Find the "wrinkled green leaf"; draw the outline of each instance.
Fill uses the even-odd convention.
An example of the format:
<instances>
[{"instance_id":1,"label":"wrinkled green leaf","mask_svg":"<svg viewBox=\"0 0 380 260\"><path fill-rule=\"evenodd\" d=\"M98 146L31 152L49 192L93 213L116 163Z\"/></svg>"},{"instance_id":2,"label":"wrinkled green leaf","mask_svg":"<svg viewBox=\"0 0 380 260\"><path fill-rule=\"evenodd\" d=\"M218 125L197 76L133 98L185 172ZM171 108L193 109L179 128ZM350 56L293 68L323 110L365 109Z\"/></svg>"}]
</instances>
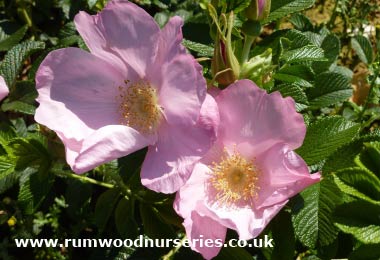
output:
<instances>
[{"instance_id":1,"label":"wrinkled green leaf","mask_svg":"<svg viewBox=\"0 0 380 260\"><path fill-rule=\"evenodd\" d=\"M157 213L157 209L149 205L140 204L140 213L142 220L143 227L146 235L147 235L151 238L171 238L175 237L175 235L174 231L171 226L170 226L165 223L158 217Z\"/></svg>"},{"instance_id":2,"label":"wrinkled green leaf","mask_svg":"<svg viewBox=\"0 0 380 260\"><path fill-rule=\"evenodd\" d=\"M307 97L302 88L297 85L289 84L282 84L275 86L272 90L272 92L277 91L279 91L282 95L284 97L290 96L291 97L298 103L306 104L307 106L308 102Z\"/></svg>"},{"instance_id":3,"label":"wrinkled green leaf","mask_svg":"<svg viewBox=\"0 0 380 260\"><path fill-rule=\"evenodd\" d=\"M361 242L365 244L373 244L380 243L380 209L379 205L375 205L371 203L366 201L361 200L343 204L336 209L336 225L340 230L344 232L352 235Z\"/></svg>"},{"instance_id":4,"label":"wrinkled green leaf","mask_svg":"<svg viewBox=\"0 0 380 260\"><path fill-rule=\"evenodd\" d=\"M366 135L354 140L348 144L341 147L329 157L323 167L322 171L324 174L328 174L346 168L358 166L356 162L355 163L355 158L360 154L363 149L363 143L373 141L380 141L380 135L370 134L371 135Z\"/></svg>"},{"instance_id":5,"label":"wrinkled green leaf","mask_svg":"<svg viewBox=\"0 0 380 260\"><path fill-rule=\"evenodd\" d=\"M294 231L292 225L291 215L287 212L281 211L271 223L272 230L272 234L275 245L271 256L271 260L294 259L295 246L296 244Z\"/></svg>"},{"instance_id":6,"label":"wrinkled green leaf","mask_svg":"<svg viewBox=\"0 0 380 260\"><path fill-rule=\"evenodd\" d=\"M313 65L313 69L316 73L320 73L324 71L329 69L329 68L337 59L339 55L340 51L340 41L338 37L334 34L328 34L323 40L320 47L324 50L324 54L327 59L327 61L322 61L314 62Z\"/></svg>"},{"instance_id":7,"label":"wrinkled green leaf","mask_svg":"<svg viewBox=\"0 0 380 260\"><path fill-rule=\"evenodd\" d=\"M9 88L12 89L15 83L17 77L21 69L22 69L23 63L31 54L37 51L45 48L45 44L42 42L31 41L27 41L13 47L5 56L3 61L0 65L0 73L4 78Z\"/></svg>"},{"instance_id":8,"label":"wrinkled green leaf","mask_svg":"<svg viewBox=\"0 0 380 260\"><path fill-rule=\"evenodd\" d=\"M21 41L25 34L28 28L27 26L24 26L22 27L14 33L13 34L1 39L0 44L0 51L6 51L10 49L14 46Z\"/></svg>"},{"instance_id":9,"label":"wrinkled green leaf","mask_svg":"<svg viewBox=\"0 0 380 260\"><path fill-rule=\"evenodd\" d=\"M21 176L20 181L20 188L18 196L18 201L25 214L29 215L34 213L38 209L50 190L53 182L53 179L49 176L43 175L39 173L34 170L29 168L25 170Z\"/></svg>"},{"instance_id":10,"label":"wrinkled green leaf","mask_svg":"<svg viewBox=\"0 0 380 260\"><path fill-rule=\"evenodd\" d=\"M128 200L124 198L122 198L118 203L115 210L115 223L117 230L122 237L125 238L135 238L138 234L138 228L134 215L135 211L134 208L135 204L133 200Z\"/></svg>"},{"instance_id":11,"label":"wrinkled green leaf","mask_svg":"<svg viewBox=\"0 0 380 260\"><path fill-rule=\"evenodd\" d=\"M11 140L8 145L11 149L11 153L12 157L16 158L16 169L21 170L25 169L29 167L34 167L38 168L40 172L45 172L49 169L51 162L50 154L49 153L41 142L35 139L14 138L16 139Z\"/></svg>"},{"instance_id":12,"label":"wrinkled green leaf","mask_svg":"<svg viewBox=\"0 0 380 260\"><path fill-rule=\"evenodd\" d=\"M184 46L190 50L197 52L199 56L212 57L214 53L214 48L203 44L190 41L185 39L182 43L183 43Z\"/></svg>"},{"instance_id":13,"label":"wrinkled green leaf","mask_svg":"<svg viewBox=\"0 0 380 260\"><path fill-rule=\"evenodd\" d=\"M312 88L307 92L309 99L311 107L315 109L328 106L333 105L346 100L352 96L352 90L351 79L341 74L333 72L327 72L317 75L314 88Z\"/></svg>"},{"instance_id":14,"label":"wrinkled green leaf","mask_svg":"<svg viewBox=\"0 0 380 260\"><path fill-rule=\"evenodd\" d=\"M365 169L356 167L354 168L349 168L341 170L334 174L334 180L337 185L340 189L343 192L360 199L366 200L372 203L380 205L380 180L371 172Z\"/></svg>"},{"instance_id":15,"label":"wrinkled green leaf","mask_svg":"<svg viewBox=\"0 0 380 260\"><path fill-rule=\"evenodd\" d=\"M294 25L295 29L302 31L311 31L313 28L313 26L309 18L304 15L300 13L296 13L292 15L290 19L290 22Z\"/></svg>"},{"instance_id":16,"label":"wrinkled green leaf","mask_svg":"<svg viewBox=\"0 0 380 260\"><path fill-rule=\"evenodd\" d=\"M15 171L15 165L14 161L11 160L11 158L4 156L0 156L0 193L4 192L6 190L12 186L17 181L17 177Z\"/></svg>"},{"instance_id":17,"label":"wrinkled green leaf","mask_svg":"<svg viewBox=\"0 0 380 260\"><path fill-rule=\"evenodd\" d=\"M117 189L111 189L102 193L99 197L96 203L95 210L95 221L101 232L103 232L108 222L108 221L112 214L115 206L120 196L120 191Z\"/></svg>"},{"instance_id":18,"label":"wrinkled green leaf","mask_svg":"<svg viewBox=\"0 0 380 260\"><path fill-rule=\"evenodd\" d=\"M284 52L280 58L280 60L281 60L287 63L295 63L309 61L324 61L327 59L324 57L324 53L323 49L313 45L310 45L295 49L294 49L287 51Z\"/></svg>"},{"instance_id":19,"label":"wrinkled green leaf","mask_svg":"<svg viewBox=\"0 0 380 260\"><path fill-rule=\"evenodd\" d=\"M333 224L332 215L337 205L341 203L341 199L339 194L339 190L330 179L323 179L321 182L309 187L301 193L301 198L298 199L293 208L292 219L295 233L299 240L305 245L311 248L314 248L318 245L324 246L332 243L335 239L338 233Z\"/></svg>"},{"instance_id":20,"label":"wrinkled green leaf","mask_svg":"<svg viewBox=\"0 0 380 260\"><path fill-rule=\"evenodd\" d=\"M351 38L351 45L359 57L361 61L367 64L368 64L372 63L373 59L373 50L371 42L365 37L361 35L354 36L356 37Z\"/></svg>"},{"instance_id":21,"label":"wrinkled green leaf","mask_svg":"<svg viewBox=\"0 0 380 260\"><path fill-rule=\"evenodd\" d=\"M273 1L272 0L271 11L267 19L264 20L263 23L268 23L274 20L276 20L285 16L289 15L289 14L301 11L310 7L314 4L315 0L278 0L277 1Z\"/></svg>"},{"instance_id":22,"label":"wrinkled green leaf","mask_svg":"<svg viewBox=\"0 0 380 260\"><path fill-rule=\"evenodd\" d=\"M1 107L2 110L6 112L8 111L17 112L18 112L30 115L34 115L35 113L36 108L34 106L24 102L20 101L14 101L12 102L4 103Z\"/></svg>"},{"instance_id":23,"label":"wrinkled green leaf","mask_svg":"<svg viewBox=\"0 0 380 260\"><path fill-rule=\"evenodd\" d=\"M336 116L326 117L315 122L308 127L306 136L303 144L301 148L297 149L297 153L301 155L308 165L314 165L326 159L341 146L350 143L353 138L359 133L360 125L346 120L342 117Z\"/></svg>"}]
</instances>

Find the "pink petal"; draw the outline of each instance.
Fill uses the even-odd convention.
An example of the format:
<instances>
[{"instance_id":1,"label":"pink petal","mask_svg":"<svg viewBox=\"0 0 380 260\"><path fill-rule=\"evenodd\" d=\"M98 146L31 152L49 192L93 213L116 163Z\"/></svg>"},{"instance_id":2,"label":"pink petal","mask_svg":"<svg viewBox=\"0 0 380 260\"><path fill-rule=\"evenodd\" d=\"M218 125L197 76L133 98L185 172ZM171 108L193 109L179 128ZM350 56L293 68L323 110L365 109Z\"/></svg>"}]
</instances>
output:
<instances>
[{"instance_id":1,"label":"pink petal","mask_svg":"<svg viewBox=\"0 0 380 260\"><path fill-rule=\"evenodd\" d=\"M194 58L188 55L177 55L177 57L170 62L163 65L162 72L162 84L159 93L159 102L163 108L166 119L170 125L190 125L195 124L199 116L200 109L206 95L206 83L201 72L201 66L195 62Z\"/></svg>"},{"instance_id":2,"label":"pink petal","mask_svg":"<svg viewBox=\"0 0 380 260\"><path fill-rule=\"evenodd\" d=\"M200 214L195 211L192 211L191 217L185 219L183 224L185 228L187 236L190 241L195 241L195 243L191 244L191 248L195 251L201 253L205 259L210 259L216 256L219 252L223 246L225 239L227 228L221 225L210 217Z\"/></svg>"},{"instance_id":3,"label":"pink petal","mask_svg":"<svg viewBox=\"0 0 380 260\"><path fill-rule=\"evenodd\" d=\"M288 201L287 200L271 206L257 210L247 207L239 208L217 207L213 205L208 206L209 210L216 215L212 218L216 221L225 225L225 223L233 223L234 227L230 227L238 232L240 239L247 240L257 237L265 228L277 213L285 206Z\"/></svg>"},{"instance_id":4,"label":"pink petal","mask_svg":"<svg viewBox=\"0 0 380 260\"><path fill-rule=\"evenodd\" d=\"M182 54L186 54L186 50L182 44L183 37L182 32L183 20L179 16L175 16L170 19L160 33L159 43L158 47L158 51L155 62L150 70L149 79L153 85L157 86L161 86L167 74L162 73L163 64L170 63L178 55Z\"/></svg>"},{"instance_id":5,"label":"pink petal","mask_svg":"<svg viewBox=\"0 0 380 260\"><path fill-rule=\"evenodd\" d=\"M142 184L155 191L166 193L172 193L178 190L188 179L193 169L194 165L208 150L211 146L215 138L217 125L219 124L219 116L216 103L212 97L208 95L202 107L200 116L198 122L195 126L180 126L172 127L166 123L160 128L158 141L154 146L150 146L141 170Z\"/></svg>"},{"instance_id":6,"label":"pink petal","mask_svg":"<svg viewBox=\"0 0 380 260\"><path fill-rule=\"evenodd\" d=\"M220 89L216 87L213 86L211 87L207 90L208 94L209 94L215 98L221 93L221 89Z\"/></svg>"},{"instance_id":7,"label":"pink petal","mask_svg":"<svg viewBox=\"0 0 380 260\"><path fill-rule=\"evenodd\" d=\"M203 75L203 67L195 60L193 56L189 55L187 55L187 56L192 58L196 72L196 80L193 84L197 87L197 90L198 98L203 101L205 99L207 91L207 84L205 79Z\"/></svg>"},{"instance_id":8,"label":"pink petal","mask_svg":"<svg viewBox=\"0 0 380 260\"><path fill-rule=\"evenodd\" d=\"M79 153L75 160L75 162L72 166L74 172L79 173L83 173L92 169L102 164L109 162L113 160L127 155L154 143L155 141L154 136L147 137L142 135L132 128L121 125L109 125L99 129L83 141L83 143Z\"/></svg>"},{"instance_id":9,"label":"pink petal","mask_svg":"<svg viewBox=\"0 0 380 260\"><path fill-rule=\"evenodd\" d=\"M3 77L1 75L0 78L0 101L6 97L9 93L9 90Z\"/></svg>"},{"instance_id":10,"label":"pink petal","mask_svg":"<svg viewBox=\"0 0 380 260\"><path fill-rule=\"evenodd\" d=\"M256 209L249 207L232 207L228 206L222 207L212 202L216 196L207 184L211 169L199 162L194 168L192 175L183 187L179 191L176 196L174 203L174 208L177 213L185 219L184 223L187 233L191 226L186 227L186 225L196 225L200 234L207 234L209 226L191 222L194 212L213 220L223 227L232 229L237 231L240 239L248 240L256 237L261 233L271 220L281 209L288 201L286 200L270 207L260 209Z\"/></svg>"},{"instance_id":11,"label":"pink petal","mask_svg":"<svg viewBox=\"0 0 380 260\"><path fill-rule=\"evenodd\" d=\"M183 38L182 34L182 30L183 22L182 18L178 16L173 16L169 20L162 30L160 35L159 48L159 52L157 56L157 63L160 64L172 60L176 55L181 54L186 54L186 50L182 43Z\"/></svg>"},{"instance_id":12,"label":"pink petal","mask_svg":"<svg viewBox=\"0 0 380 260\"><path fill-rule=\"evenodd\" d=\"M265 5L267 0L258 0L258 16L261 16Z\"/></svg>"},{"instance_id":13,"label":"pink petal","mask_svg":"<svg viewBox=\"0 0 380 260\"><path fill-rule=\"evenodd\" d=\"M123 80L123 77L109 65L91 54L76 48L67 48L51 52L45 59L40 66L36 78L36 85L39 95L37 99L40 105L36 112L35 118L40 123L45 125L55 131L59 131L68 139L82 140L95 130L106 125L113 124L118 124L119 120L118 107L116 100L118 93L118 87Z\"/></svg>"},{"instance_id":14,"label":"pink petal","mask_svg":"<svg viewBox=\"0 0 380 260\"><path fill-rule=\"evenodd\" d=\"M97 25L101 26L101 22L100 15L90 15L83 11L80 11L75 17L74 22L78 31L82 37L85 42L91 53L113 65L117 69L122 73L133 70L123 59L123 57L118 53L112 50L110 46L106 42L106 40L102 32Z\"/></svg>"},{"instance_id":15,"label":"pink petal","mask_svg":"<svg viewBox=\"0 0 380 260\"><path fill-rule=\"evenodd\" d=\"M202 163L197 163L195 166L191 175L187 182L183 185L177 193L174 203L174 208L177 213L185 219L190 218L193 211L195 211L211 218L218 222L225 227L234 228L235 224L229 220L222 220L208 207L207 202L210 197L210 193L208 187L208 180L210 176L211 170L209 167Z\"/></svg>"},{"instance_id":16,"label":"pink petal","mask_svg":"<svg viewBox=\"0 0 380 260\"><path fill-rule=\"evenodd\" d=\"M208 183L208 179L210 176L211 169L203 164L199 163L195 168L189 180L179 191L175 200L174 207L178 214L186 219L194 211L205 216L207 216L223 226L237 231L240 239L248 240L257 237L265 228L271 220L281 209L289 200L282 201L269 207L257 209L246 205L242 206L236 205L232 206L228 205L222 205L219 203L215 203L216 194L214 189L212 189ZM205 231L208 227L204 226L199 228Z\"/></svg>"},{"instance_id":17,"label":"pink petal","mask_svg":"<svg viewBox=\"0 0 380 260\"><path fill-rule=\"evenodd\" d=\"M200 162L194 169L189 181L180 189L175 200L174 207L178 214L185 218L188 218L191 212L194 211L209 217L223 226L237 231L240 239L248 240L256 237L261 233L271 220L281 209L288 201L286 197L285 200L279 201L267 207L258 208L253 206L245 205L224 205L215 201L216 196L216 192L209 184L208 178L211 176L211 169ZM263 189L268 188L260 183L260 187ZM207 227L202 227L203 229L207 229Z\"/></svg>"},{"instance_id":18,"label":"pink petal","mask_svg":"<svg viewBox=\"0 0 380 260\"><path fill-rule=\"evenodd\" d=\"M119 95L118 87L123 80L123 76L109 64L91 54L76 48L68 48L51 52L41 64L36 77L36 85L39 95L37 100L40 104L36 111L35 120L55 131L64 143L66 148L68 164L77 172L83 172L91 166L98 165L115 157L121 148L114 143L120 139L116 139L107 143L103 138L126 138L131 141L133 135L138 145L132 142L127 145L122 153L124 155L147 145L146 138L138 136L131 128L119 126L128 130L122 134L106 126L119 124L118 103L115 98ZM96 151L104 149L104 151L96 155L98 158L87 159L87 163L80 162L77 166L75 160L83 152ZM116 151L107 157L104 153L110 151L114 145Z\"/></svg>"},{"instance_id":19,"label":"pink petal","mask_svg":"<svg viewBox=\"0 0 380 260\"><path fill-rule=\"evenodd\" d=\"M245 156L254 156L264 151L277 143L287 143L292 150L301 146L305 135L306 129L302 115L297 113L295 109L295 104L292 98L282 98L279 91L268 95L265 91L260 89L249 80L240 80L221 92L216 99L220 109L221 125L221 137L226 146L237 144L241 144L247 146L245 150L251 152Z\"/></svg>"},{"instance_id":20,"label":"pink petal","mask_svg":"<svg viewBox=\"0 0 380 260\"><path fill-rule=\"evenodd\" d=\"M259 176L259 186L260 188L258 200L256 202L256 208L261 208L270 206L281 202L297 194L304 189L309 186L320 181L320 173L310 174L307 166L303 159L294 152L290 150L288 146L283 144L278 144L257 158L258 166L260 168L261 172Z\"/></svg>"},{"instance_id":21,"label":"pink petal","mask_svg":"<svg viewBox=\"0 0 380 260\"><path fill-rule=\"evenodd\" d=\"M207 239L221 239L222 243L224 242L226 233L226 227L220 224L208 215L209 211L205 210L206 214L200 211L201 208L205 208L203 205L207 198L206 191L206 185L210 170L207 166L201 163L197 163L194 168L193 172L191 176L184 186L178 191L173 205L176 212L185 219L183 225L184 225L188 239L198 239L202 238L204 242ZM220 250L219 246L207 248L203 247L199 245L192 245L192 249L202 254L204 258L209 259L217 255Z\"/></svg>"},{"instance_id":22,"label":"pink petal","mask_svg":"<svg viewBox=\"0 0 380 260\"><path fill-rule=\"evenodd\" d=\"M160 30L157 24L152 17L141 8L134 4L127 1L110 1L104 9L97 15L91 16L81 11L75 18L75 22L77 29L93 54L106 60L111 60L120 67L124 61L124 67L133 68L141 78L145 78L149 65L153 63L157 52Z\"/></svg>"},{"instance_id":23,"label":"pink petal","mask_svg":"<svg viewBox=\"0 0 380 260\"><path fill-rule=\"evenodd\" d=\"M66 160L68 164L72 168L74 167L76 158L78 157L80 151L82 146L83 140L79 141L72 139L66 139L62 133L58 132L56 132L58 136L62 141L64 144L65 148Z\"/></svg>"},{"instance_id":24,"label":"pink petal","mask_svg":"<svg viewBox=\"0 0 380 260\"><path fill-rule=\"evenodd\" d=\"M181 216L186 219L191 217L191 212L196 209L197 204L201 201L205 201L206 195L206 184L210 170L207 166L201 163L197 163L194 167L193 172L188 180L184 186L182 186L180 190L176 193L176 197L174 203L174 208L177 213Z\"/></svg>"},{"instance_id":25,"label":"pink petal","mask_svg":"<svg viewBox=\"0 0 380 260\"><path fill-rule=\"evenodd\" d=\"M220 139L217 139L214 144L204 156L202 157L201 162L207 165L211 165L214 163L219 163L224 155L225 155L225 151L224 146Z\"/></svg>"},{"instance_id":26,"label":"pink petal","mask_svg":"<svg viewBox=\"0 0 380 260\"><path fill-rule=\"evenodd\" d=\"M211 143L216 139L220 122L220 120L219 109L215 100L211 95L206 94L206 96L201 108L199 117L197 123L198 127L201 127L205 129L211 133L211 138L210 143Z\"/></svg>"}]
</instances>

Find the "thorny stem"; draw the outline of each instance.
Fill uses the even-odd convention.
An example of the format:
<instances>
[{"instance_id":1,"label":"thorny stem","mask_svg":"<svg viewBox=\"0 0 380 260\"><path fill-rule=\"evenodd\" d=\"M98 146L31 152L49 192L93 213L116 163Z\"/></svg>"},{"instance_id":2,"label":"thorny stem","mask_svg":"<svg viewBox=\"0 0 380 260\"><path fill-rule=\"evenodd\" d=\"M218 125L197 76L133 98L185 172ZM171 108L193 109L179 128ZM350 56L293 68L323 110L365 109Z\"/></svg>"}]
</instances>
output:
<instances>
[{"instance_id":1,"label":"thorny stem","mask_svg":"<svg viewBox=\"0 0 380 260\"><path fill-rule=\"evenodd\" d=\"M168 252L168 253L161 257L161 260L170 260L174 258L174 256L179 250L182 246L184 241L185 241L187 237L186 238L186 234L181 240L181 243Z\"/></svg>"}]
</instances>

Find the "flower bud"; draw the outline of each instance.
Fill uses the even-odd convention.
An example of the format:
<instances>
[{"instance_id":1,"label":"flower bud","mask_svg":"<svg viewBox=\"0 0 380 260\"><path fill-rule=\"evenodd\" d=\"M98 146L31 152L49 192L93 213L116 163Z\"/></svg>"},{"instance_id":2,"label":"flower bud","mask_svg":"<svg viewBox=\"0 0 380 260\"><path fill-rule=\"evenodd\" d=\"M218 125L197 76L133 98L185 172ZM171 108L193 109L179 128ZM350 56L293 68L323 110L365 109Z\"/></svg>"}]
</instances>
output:
<instances>
[{"instance_id":1,"label":"flower bud","mask_svg":"<svg viewBox=\"0 0 380 260\"><path fill-rule=\"evenodd\" d=\"M221 31L218 30L215 38L214 57L212 61L212 72L216 81L223 86L227 86L231 84L237 80L239 76L240 72L240 66L238 60L235 55L232 46L231 36L234 22L233 13L231 13L228 18L227 25L227 31L225 36Z\"/></svg>"},{"instance_id":2,"label":"flower bud","mask_svg":"<svg viewBox=\"0 0 380 260\"><path fill-rule=\"evenodd\" d=\"M252 0L250 4L246 9L246 15L249 20L261 21L267 18L270 12L271 4L271 0Z\"/></svg>"},{"instance_id":3,"label":"flower bud","mask_svg":"<svg viewBox=\"0 0 380 260\"><path fill-rule=\"evenodd\" d=\"M273 69L273 67L271 63L272 59L272 51L271 49L267 49L266 51L259 55L253 57L248 61L242 64L241 68L240 79L245 79L243 78L249 79L253 81L257 84L260 85L264 84L264 79L268 73L269 72Z\"/></svg>"}]
</instances>

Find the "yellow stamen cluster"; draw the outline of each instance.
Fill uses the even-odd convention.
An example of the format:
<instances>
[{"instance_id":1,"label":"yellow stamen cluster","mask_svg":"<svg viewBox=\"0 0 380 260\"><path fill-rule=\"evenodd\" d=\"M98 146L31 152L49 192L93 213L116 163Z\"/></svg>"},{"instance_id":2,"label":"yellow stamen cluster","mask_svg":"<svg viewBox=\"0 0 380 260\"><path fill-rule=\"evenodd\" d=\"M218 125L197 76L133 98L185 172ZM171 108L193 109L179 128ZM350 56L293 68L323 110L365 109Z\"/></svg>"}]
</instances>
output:
<instances>
[{"instance_id":1,"label":"yellow stamen cluster","mask_svg":"<svg viewBox=\"0 0 380 260\"><path fill-rule=\"evenodd\" d=\"M230 206L239 203L247 204L251 205L253 201L258 195L259 188L257 184L259 175L259 171L255 166L253 161L249 161L244 158L238 153L234 152L231 156L225 155L220 163L213 163L212 170L212 176L210 179L210 183L217 193L216 194L215 202Z\"/></svg>"},{"instance_id":2,"label":"yellow stamen cluster","mask_svg":"<svg viewBox=\"0 0 380 260\"><path fill-rule=\"evenodd\" d=\"M119 94L120 102L119 110L121 114L121 121L120 123L131 127L142 133L149 134L154 133L157 129L162 117L162 110L158 103L157 91L145 79L132 84L128 81L125 81L126 86L119 86L120 96Z\"/></svg>"}]
</instances>

